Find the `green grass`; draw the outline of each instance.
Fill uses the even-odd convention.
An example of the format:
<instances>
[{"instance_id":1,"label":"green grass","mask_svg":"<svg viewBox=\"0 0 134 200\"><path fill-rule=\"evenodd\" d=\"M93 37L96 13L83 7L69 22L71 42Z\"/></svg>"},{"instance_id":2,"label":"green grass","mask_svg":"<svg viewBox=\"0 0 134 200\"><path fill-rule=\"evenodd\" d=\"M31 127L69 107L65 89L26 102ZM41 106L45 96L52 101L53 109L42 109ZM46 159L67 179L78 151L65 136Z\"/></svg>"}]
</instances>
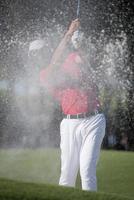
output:
<instances>
[{"instance_id":1,"label":"green grass","mask_svg":"<svg viewBox=\"0 0 134 200\"><path fill-rule=\"evenodd\" d=\"M0 150L0 177L21 181L41 184L41 183L57 185L60 173L60 153L59 149L43 149L31 150L27 149L23 150L13 149L8 150ZM98 192L105 193L121 195L127 198L132 198L133 200L134 194L134 153L130 152L103 151L101 151L100 161L97 168L98 186ZM13 183L9 181L9 191L10 189L10 184L14 189L14 193L24 188L25 189L28 187L37 188L40 192L40 190L45 191L51 191L51 187L56 189L57 196L57 190L63 192L61 191L66 189L60 187L44 185L24 184L22 182L23 188L21 187L21 183L17 184L14 181ZM7 189L8 187L7 181L0 181L0 191L3 184L7 185ZM80 183L80 179L78 175L77 188L81 189ZM75 190L71 189L66 191L71 191L80 193L80 190L76 189ZM90 193L93 195L98 195L98 193ZM21 189L15 189L17 185ZM41 195L45 195L45 193L41 193ZM41 196L41 200L45 197ZM59 197L54 198L59 200ZM87 195L87 191L86 193L81 193ZM33 194L36 196L36 192ZM116 197L112 198L115 200ZM35 197L32 199L37 199ZM70 199L70 197L67 198Z\"/></svg>"},{"instance_id":2,"label":"green grass","mask_svg":"<svg viewBox=\"0 0 134 200\"><path fill-rule=\"evenodd\" d=\"M103 151L101 155L101 159L97 169L98 169L97 172L99 180L99 184L98 186L100 191L102 191L112 193L122 194L126 196L133 197L134 197L134 153L132 152L125 152L107 151Z\"/></svg>"},{"instance_id":3,"label":"green grass","mask_svg":"<svg viewBox=\"0 0 134 200\"><path fill-rule=\"evenodd\" d=\"M3 200L129 200L129 198L126 198L122 196L112 195L101 193L82 191L78 189L56 186L50 185L38 184L28 183L24 183L6 180L2 179L4 180L0 180L0 199Z\"/></svg>"},{"instance_id":4,"label":"green grass","mask_svg":"<svg viewBox=\"0 0 134 200\"><path fill-rule=\"evenodd\" d=\"M57 149L36 149L38 150L27 149L23 150L19 149L11 149L9 150L0 150L0 177L8 178L10 179L17 180L21 180L27 182L42 183L46 183L57 184L60 172L60 151Z\"/></svg>"}]
</instances>

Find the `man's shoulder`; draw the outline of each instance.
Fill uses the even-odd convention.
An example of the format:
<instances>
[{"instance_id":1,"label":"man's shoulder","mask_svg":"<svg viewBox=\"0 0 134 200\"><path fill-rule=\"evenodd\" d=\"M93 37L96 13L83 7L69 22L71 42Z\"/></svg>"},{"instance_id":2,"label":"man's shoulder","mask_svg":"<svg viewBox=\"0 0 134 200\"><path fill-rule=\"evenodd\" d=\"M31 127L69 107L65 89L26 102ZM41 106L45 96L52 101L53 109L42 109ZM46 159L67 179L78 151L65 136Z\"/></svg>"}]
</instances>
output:
<instances>
[{"instance_id":1,"label":"man's shoulder","mask_svg":"<svg viewBox=\"0 0 134 200\"><path fill-rule=\"evenodd\" d=\"M67 56L64 62L65 63L72 63L72 62L77 64L82 63L82 60L78 52L76 51L72 51L74 52L70 52Z\"/></svg>"}]
</instances>

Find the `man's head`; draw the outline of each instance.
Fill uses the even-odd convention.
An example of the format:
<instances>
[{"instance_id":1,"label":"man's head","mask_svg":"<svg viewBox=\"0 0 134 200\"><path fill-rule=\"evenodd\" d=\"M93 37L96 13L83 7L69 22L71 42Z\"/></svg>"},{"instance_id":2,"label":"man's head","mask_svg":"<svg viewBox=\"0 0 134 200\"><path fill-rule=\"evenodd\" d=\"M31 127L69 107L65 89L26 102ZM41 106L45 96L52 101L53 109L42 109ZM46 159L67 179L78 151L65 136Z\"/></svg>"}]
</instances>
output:
<instances>
[{"instance_id":1,"label":"man's head","mask_svg":"<svg viewBox=\"0 0 134 200\"><path fill-rule=\"evenodd\" d=\"M29 48L28 54L34 54L35 52L35 54L44 47L44 43L45 44L44 40L40 39L41 40L35 40L30 43Z\"/></svg>"},{"instance_id":2,"label":"man's head","mask_svg":"<svg viewBox=\"0 0 134 200\"><path fill-rule=\"evenodd\" d=\"M44 51L45 41L41 39L37 40L35 40L30 43L29 45L28 54L29 58L29 62L34 66L34 65L39 67L40 66L44 65L44 60L45 62L44 55Z\"/></svg>"},{"instance_id":3,"label":"man's head","mask_svg":"<svg viewBox=\"0 0 134 200\"><path fill-rule=\"evenodd\" d=\"M71 41L73 45L73 46L75 49L79 49L82 45L84 38L84 33L78 30L74 32L72 36Z\"/></svg>"}]
</instances>

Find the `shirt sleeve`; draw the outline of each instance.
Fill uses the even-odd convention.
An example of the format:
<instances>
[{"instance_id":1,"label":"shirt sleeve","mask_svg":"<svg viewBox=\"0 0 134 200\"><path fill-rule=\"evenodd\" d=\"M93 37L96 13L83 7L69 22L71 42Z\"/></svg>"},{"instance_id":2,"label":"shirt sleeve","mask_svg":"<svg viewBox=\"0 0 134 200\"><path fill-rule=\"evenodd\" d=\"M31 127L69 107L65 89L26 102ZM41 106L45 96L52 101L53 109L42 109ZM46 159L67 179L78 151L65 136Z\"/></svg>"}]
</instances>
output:
<instances>
[{"instance_id":1,"label":"shirt sleeve","mask_svg":"<svg viewBox=\"0 0 134 200\"><path fill-rule=\"evenodd\" d=\"M40 78L40 83L53 97L59 101L61 100L62 96L62 90L61 90L57 88L52 84L50 82L48 78L49 69L47 68L48 69L44 69L40 71L39 80Z\"/></svg>"},{"instance_id":2,"label":"shirt sleeve","mask_svg":"<svg viewBox=\"0 0 134 200\"><path fill-rule=\"evenodd\" d=\"M40 71L39 78L41 85L45 86L47 82L46 81L48 74L48 70L46 69L44 69Z\"/></svg>"}]
</instances>

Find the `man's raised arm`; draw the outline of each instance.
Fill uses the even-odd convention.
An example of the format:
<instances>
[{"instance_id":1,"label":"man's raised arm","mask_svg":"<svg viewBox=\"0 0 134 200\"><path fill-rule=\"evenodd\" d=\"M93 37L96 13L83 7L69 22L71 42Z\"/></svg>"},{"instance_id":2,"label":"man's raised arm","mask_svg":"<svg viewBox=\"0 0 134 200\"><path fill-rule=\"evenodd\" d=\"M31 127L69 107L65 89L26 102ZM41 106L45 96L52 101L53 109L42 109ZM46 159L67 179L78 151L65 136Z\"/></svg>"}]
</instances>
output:
<instances>
[{"instance_id":1,"label":"man's raised arm","mask_svg":"<svg viewBox=\"0 0 134 200\"><path fill-rule=\"evenodd\" d=\"M52 68L56 65L57 66L59 64L60 60L61 57L64 51L64 50L66 47L69 41L70 41L73 34L78 28L80 24L80 23L78 19L76 19L72 21L71 25L70 25L68 30L67 33L66 33L58 46L55 51L50 62L49 67L53 67Z\"/></svg>"},{"instance_id":2,"label":"man's raised arm","mask_svg":"<svg viewBox=\"0 0 134 200\"><path fill-rule=\"evenodd\" d=\"M70 26L69 27L68 31L66 33L58 46L54 52L54 53L47 68L46 68L42 70L41 69L40 76L40 80L43 85L47 87L50 87L53 81L52 82L53 78L53 75L52 77L53 71L54 73L58 66L59 68L60 66L61 59L65 49L66 49L68 42L70 41L73 34L79 27L80 23L78 19L76 19L72 21Z\"/></svg>"}]
</instances>

